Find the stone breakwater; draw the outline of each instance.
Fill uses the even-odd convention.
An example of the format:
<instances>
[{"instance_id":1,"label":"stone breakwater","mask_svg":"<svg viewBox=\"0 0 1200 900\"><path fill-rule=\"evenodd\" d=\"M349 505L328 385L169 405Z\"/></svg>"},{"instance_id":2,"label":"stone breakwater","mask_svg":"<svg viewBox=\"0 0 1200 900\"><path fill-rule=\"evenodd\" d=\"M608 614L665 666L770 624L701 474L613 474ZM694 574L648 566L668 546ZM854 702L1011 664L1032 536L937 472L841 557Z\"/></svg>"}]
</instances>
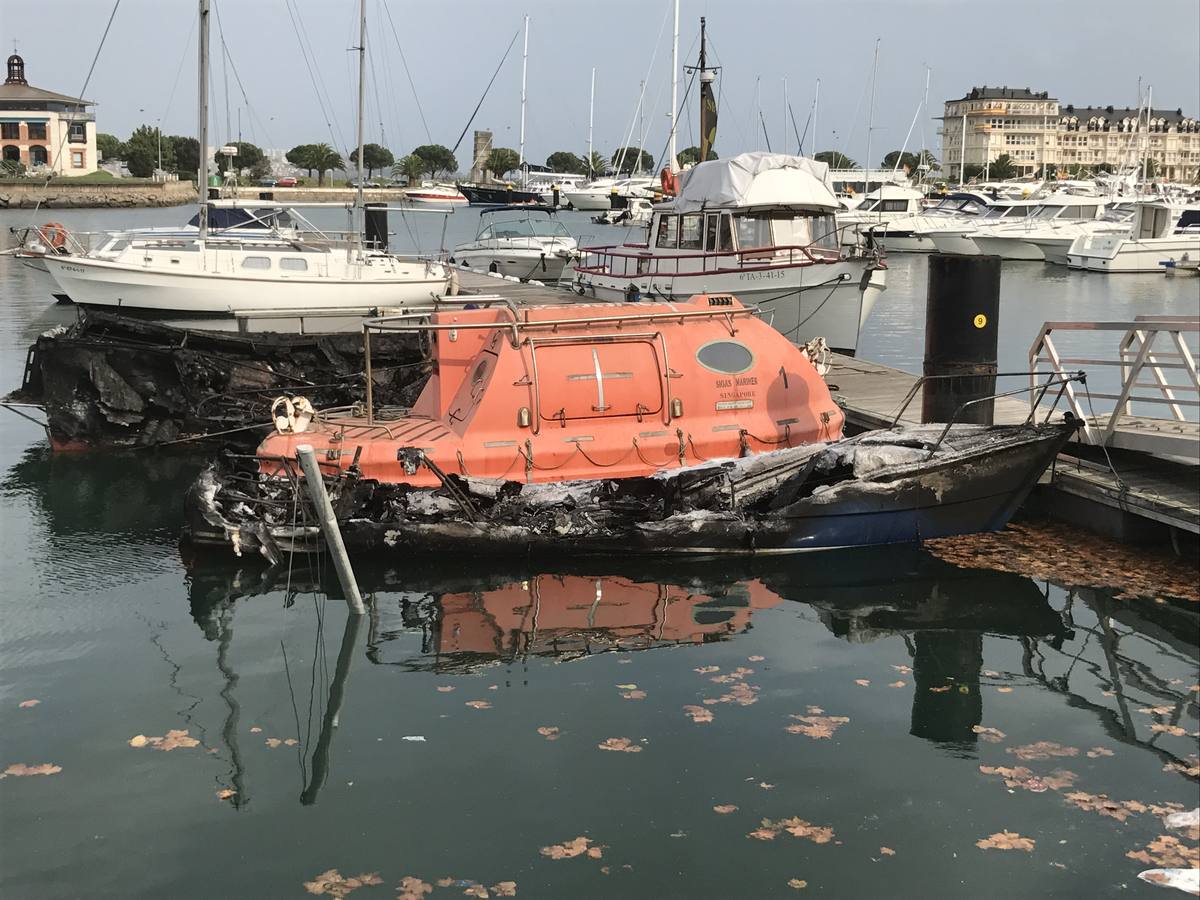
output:
<instances>
[{"instance_id":1,"label":"stone breakwater","mask_svg":"<svg viewBox=\"0 0 1200 900\"><path fill-rule=\"evenodd\" d=\"M197 193L193 183L184 181L157 183L121 183L73 184L68 181L53 181L49 183L0 183L0 208L21 209L41 208L48 209L84 208L163 207L197 202Z\"/></svg>"}]
</instances>

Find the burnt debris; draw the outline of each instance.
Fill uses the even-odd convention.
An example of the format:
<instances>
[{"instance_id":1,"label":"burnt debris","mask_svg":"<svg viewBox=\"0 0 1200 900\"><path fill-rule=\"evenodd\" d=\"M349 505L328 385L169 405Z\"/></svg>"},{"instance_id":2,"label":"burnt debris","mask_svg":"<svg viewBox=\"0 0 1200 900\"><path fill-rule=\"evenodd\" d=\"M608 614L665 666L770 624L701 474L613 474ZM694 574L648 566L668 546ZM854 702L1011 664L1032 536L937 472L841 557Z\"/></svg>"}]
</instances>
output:
<instances>
[{"instance_id":1,"label":"burnt debris","mask_svg":"<svg viewBox=\"0 0 1200 900\"><path fill-rule=\"evenodd\" d=\"M76 324L41 335L30 351L22 386L4 400L39 405L44 409L52 443L58 449L140 446L213 438L248 449L256 446L270 426L272 400L281 395L303 395L318 409L348 407L362 398L365 386L362 341L358 332L311 335L221 332L179 327L98 311L82 311ZM429 363L416 335L387 333L372 340L375 403L381 406L407 406L416 398L428 375Z\"/></svg>"}]
</instances>

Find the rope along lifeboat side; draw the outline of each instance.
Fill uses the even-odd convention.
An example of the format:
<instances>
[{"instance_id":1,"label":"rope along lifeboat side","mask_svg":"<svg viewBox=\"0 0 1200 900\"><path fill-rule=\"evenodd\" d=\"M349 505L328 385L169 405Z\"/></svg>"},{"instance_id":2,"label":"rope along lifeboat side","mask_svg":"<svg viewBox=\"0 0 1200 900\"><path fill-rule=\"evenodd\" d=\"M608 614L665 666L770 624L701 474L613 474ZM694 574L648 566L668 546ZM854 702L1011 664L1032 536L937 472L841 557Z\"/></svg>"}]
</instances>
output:
<instances>
[{"instance_id":1,"label":"rope along lifeboat side","mask_svg":"<svg viewBox=\"0 0 1200 900\"><path fill-rule=\"evenodd\" d=\"M424 488L439 486L444 475L529 482L552 482L644 476L720 458L737 457L841 438L844 418L809 357L731 295L699 295L677 303L516 308L506 304L477 309L453 309L372 320L370 329L428 332L434 372L412 409L402 416L320 416L298 434L289 429L269 436L257 450L261 473L282 476L300 444L311 444L330 473L355 466L359 479ZM413 465L413 449L430 465Z\"/></svg>"}]
</instances>

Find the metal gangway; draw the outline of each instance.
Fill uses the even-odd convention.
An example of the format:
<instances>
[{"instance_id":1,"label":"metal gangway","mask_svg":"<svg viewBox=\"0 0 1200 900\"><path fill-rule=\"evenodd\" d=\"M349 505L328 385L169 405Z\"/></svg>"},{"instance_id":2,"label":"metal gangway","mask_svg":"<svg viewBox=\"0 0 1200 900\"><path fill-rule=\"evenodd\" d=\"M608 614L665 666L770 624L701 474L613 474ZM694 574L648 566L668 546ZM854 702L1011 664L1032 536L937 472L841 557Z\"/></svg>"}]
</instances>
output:
<instances>
[{"instance_id":1,"label":"metal gangway","mask_svg":"<svg viewBox=\"0 0 1200 900\"><path fill-rule=\"evenodd\" d=\"M1064 394L1071 411L1085 423L1078 440L1096 447L1133 451L1200 465L1200 381L1193 344L1200 335L1200 317L1140 315L1131 320L1104 322L1045 322L1029 351L1030 373L1063 375L1083 369L1090 377L1084 385L1067 384ZM1063 351L1089 354L1068 356ZM1035 383L1039 374L1031 374Z\"/></svg>"}]
</instances>

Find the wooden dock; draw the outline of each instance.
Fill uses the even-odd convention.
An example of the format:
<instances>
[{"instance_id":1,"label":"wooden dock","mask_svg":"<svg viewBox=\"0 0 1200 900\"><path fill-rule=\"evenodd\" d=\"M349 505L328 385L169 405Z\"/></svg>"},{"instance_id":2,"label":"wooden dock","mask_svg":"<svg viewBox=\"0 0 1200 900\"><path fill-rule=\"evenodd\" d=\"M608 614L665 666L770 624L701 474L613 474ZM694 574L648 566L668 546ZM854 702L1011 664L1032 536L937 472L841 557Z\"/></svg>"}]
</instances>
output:
<instances>
[{"instance_id":1,"label":"wooden dock","mask_svg":"<svg viewBox=\"0 0 1200 900\"><path fill-rule=\"evenodd\" d=\"M1200 534L1200 466L1125 449L1123 436L1111 453L1112 467L1096 448L1073 444L1043 477L1039 506L1047 511L1095 527L1101 523L1087 511L1099 507L1110 512L1106 530L1118 537L1133 537L1146 532L1136 520L1170 526L1192 534ZM855 431L890 427L917 381L917 375L885 365L834 353L831 370L826 377L835 399L846 413L848 429ZM1173 452L1181 451L1180 439L1193 434L1192 456L1200 442L1200 429L1194 424L1129 416L1116 427L1117 436L1140 431L1171 435ZM1000 397L996 402L994 420L999 424L1015 424L1025 421L1031 409L1027 400ZM911 402L900 422L913 425L920 422L921 398L918 394Z\"/></svg>"}]
</instances>

